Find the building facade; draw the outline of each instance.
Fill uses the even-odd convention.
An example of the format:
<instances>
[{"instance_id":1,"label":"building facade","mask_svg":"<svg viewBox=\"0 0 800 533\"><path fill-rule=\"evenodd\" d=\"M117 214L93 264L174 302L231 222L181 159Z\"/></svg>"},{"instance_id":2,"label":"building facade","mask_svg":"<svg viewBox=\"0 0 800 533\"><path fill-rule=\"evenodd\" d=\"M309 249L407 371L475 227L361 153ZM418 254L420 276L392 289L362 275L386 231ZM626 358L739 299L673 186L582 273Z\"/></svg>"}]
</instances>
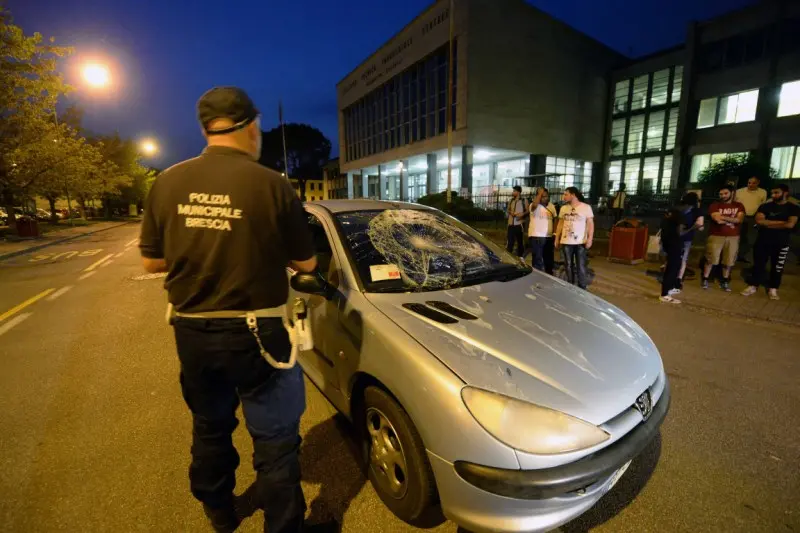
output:
<instances>
[{"instance_id":1,"label":"building facade","mask_svg":"<svg viewBox=\"0 0 800 533\"><path fill-rule=\"evenodd\" d=\"M426 10L338 84L340 167L350 199L363 197L413 201L426 194L451 190L477 198L522 184L530 184L529 176L550 176L563 186L576 185L589 193L593 176L602 161L609 71L625 59L616 52L520 0L455 0L452 14L449 0L440 0Z\"/></svg>"},{"instance_id":2,"label":"building facade","mask_svg":"<svg viewBox=\"0 0 800 533\"><path fill-rule=\"evenodd\" d=\"M636 61L611 73L615 91L608 100L612 110L607 127L608 152L606 181L598 188L604 192L616 191L623 180L628 191L649 194L690 187L704 169L727 156L753 154L766 161L798 192L796 178L800 178L800 161L796 158L800 141L800 4L787 0L767 0L744 9L690 25L686 45Z\"/></svg>"},{"instance_id":3,"label":"building facade","mask_svg":"<svg viewBox=\"0 0 800 533\"><path fill-rule=\"evenodd\" d=\"M512 185L543 184L558 191L573 184L595 200L612 194L624 183L629 194L666 194L688 188L709 165L731 154L754 154L769 162L796 190L800 164L800 3L790 0L767 0L712 20L690 24L686 44L642 58L630 60L520 0L455 0L452 15L449 0L437 1L337 85L340 157L337 186L341 197L415 200L423 195L451 189L477 200L508 191ZM447 82L452 54L452 85ZM452 53L449 46L452 22Z\"/></svg>"}]
</instances>

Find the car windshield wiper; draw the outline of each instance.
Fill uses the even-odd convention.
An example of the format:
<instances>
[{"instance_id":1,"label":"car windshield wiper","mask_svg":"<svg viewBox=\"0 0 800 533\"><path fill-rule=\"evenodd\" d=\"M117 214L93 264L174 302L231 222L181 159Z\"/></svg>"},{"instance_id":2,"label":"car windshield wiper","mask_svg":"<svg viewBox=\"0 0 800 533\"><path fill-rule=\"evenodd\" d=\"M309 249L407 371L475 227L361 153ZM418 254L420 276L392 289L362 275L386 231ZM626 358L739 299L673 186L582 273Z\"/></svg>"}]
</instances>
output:
<instances>
[{"instance_id":1,"label":"car windshield wiper","mask_svg":"<svg viewBox=\"0 0 800 533\"><path fill-rule=\"evenodd\" d=\"M399 287L395 286L388 286L386 287L381 287L370 289L366 292L375 293L403 293L424 292L424 289L416 287L409 287L403 286Z\"/></svg>"},{"instance_id":2,"label":"car windshield wiper","mask_svg":"<svg viewBox=\"0 0 800 533\"><path fill-rule=\"evenodd\" d=\"M502 281L504 282L519 278L530 273L532 269L524 268L510 264L501 264L489 270L483 270L464 277L462 285L469 284L474 284L492 281Z\"/></svg>"}]
</instances>

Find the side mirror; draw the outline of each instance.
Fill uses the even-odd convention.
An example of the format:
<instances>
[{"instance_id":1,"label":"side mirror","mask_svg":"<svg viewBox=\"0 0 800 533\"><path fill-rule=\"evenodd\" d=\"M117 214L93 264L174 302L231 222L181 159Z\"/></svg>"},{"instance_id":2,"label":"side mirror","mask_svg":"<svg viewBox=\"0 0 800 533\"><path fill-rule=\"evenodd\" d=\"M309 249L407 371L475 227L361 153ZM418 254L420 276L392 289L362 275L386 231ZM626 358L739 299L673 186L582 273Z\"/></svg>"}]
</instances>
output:
<instances>
[{"instance_id":1,"label":"side mirror","mask_svg":"<svg viewBox=\"0 0 800 533\"><path fill-rule=\"evenodd\" d=\"M298 292L322 296L329 300L332 299L335 289L327 282L319 271L312 273L303 273L299 272L292 276L290 282L292 289Z\"/></svg>"}]
</instances>

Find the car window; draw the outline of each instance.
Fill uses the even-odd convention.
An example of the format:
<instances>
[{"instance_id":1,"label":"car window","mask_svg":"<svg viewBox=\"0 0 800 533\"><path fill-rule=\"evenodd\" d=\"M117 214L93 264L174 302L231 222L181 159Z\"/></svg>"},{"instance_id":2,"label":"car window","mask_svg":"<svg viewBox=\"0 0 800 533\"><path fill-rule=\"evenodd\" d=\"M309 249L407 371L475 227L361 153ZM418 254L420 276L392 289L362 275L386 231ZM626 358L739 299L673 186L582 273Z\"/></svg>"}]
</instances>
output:
<instances>
[{"instance_id":1,"label":"car window","mask_svg":"<svg viewBox=\"0 0 800 533\"><path fill-rule=\"evenodd\" d=\"M319 270L334 286L338 286L338 267L334 258L331 243L320 220L315 215L308 213L308 225L312 235Z\"/></svg>"},{"instance_id":2,"label":"car window","mask_svg":"<svg viewBox=\"0 0 800 533\"><path fill-rule=\"evenodd\" d=\"M368 292L385 292L411 290L419 291L444 289L467 285L505 267L528 273L530 269L516 258L468 226L438 211L410 209L388 209L339 213L336 218L354 265L363 285Z\"/></svg>"}]
</instances>

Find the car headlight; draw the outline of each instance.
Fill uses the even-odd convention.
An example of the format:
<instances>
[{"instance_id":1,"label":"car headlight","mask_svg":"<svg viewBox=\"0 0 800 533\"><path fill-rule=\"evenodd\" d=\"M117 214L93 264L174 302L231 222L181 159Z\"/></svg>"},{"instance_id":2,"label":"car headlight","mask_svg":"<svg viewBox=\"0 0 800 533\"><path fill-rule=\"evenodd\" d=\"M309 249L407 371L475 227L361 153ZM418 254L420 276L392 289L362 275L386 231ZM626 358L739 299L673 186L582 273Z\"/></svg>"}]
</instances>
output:
<instances>
[{"instance_id":1,"label":"car headlight","mask_svg":"<svg viewBox=\"0 0 800 533\"><path fill-rule=\"evenodd\" d=\"M608 433L594 425L561 412L477 388L465 387L462 391L462 398L468 409L482 427L500 441L518 450L534 454L556 454L576 451L594 446L610 438Z\"/></svg>"}]
</instances>

